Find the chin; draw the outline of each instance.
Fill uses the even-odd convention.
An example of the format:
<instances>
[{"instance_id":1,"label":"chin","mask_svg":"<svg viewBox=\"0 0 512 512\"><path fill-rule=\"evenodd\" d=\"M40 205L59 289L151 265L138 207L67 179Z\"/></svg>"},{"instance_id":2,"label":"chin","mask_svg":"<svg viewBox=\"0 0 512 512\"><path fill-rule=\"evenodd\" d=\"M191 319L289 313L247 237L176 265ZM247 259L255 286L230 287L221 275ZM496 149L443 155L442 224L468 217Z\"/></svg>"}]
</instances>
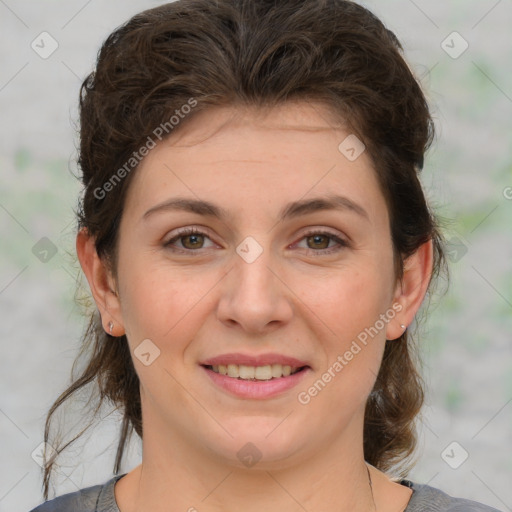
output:
<instances>
[{"instance_id":1,"label":"chin","mask_svg":"<svg viewBox=\"0 0 512 512\"><path fill-rule=\"evenodd\" d=\"M260 469L275 469L294 464L293 460L303 445L303 440L307 438L306 432L296 432L284 414L281 418L248 416L236 419L232 418L227 422L222 423L233 437L227 434L205 443L220 457L225 459L228 464L241 468L245 467L250 468L256 467ZM314 437L313 432L310 437Z\"/></svg>"}]
</instances>

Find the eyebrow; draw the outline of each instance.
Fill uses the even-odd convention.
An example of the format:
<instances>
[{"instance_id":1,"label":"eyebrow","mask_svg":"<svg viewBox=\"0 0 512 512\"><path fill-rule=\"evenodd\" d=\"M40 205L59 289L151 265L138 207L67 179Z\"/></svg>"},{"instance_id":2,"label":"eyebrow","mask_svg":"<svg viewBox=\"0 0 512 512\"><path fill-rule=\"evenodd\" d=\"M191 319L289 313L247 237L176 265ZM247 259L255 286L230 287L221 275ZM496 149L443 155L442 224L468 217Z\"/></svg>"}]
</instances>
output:
<instances>
[{"instance_id":1,"label":"eyebrow","mask_svg":"<svg viewBox=\"0 0 512 512\"><path fill-rule=\"evenodd\" d=\"M296 201L287 204L281 211L279 215L279 220L282 221L298 217L302 215L313 213L320 211L335 210L352 212L362 217L367 220L370 220L367 211L360 205L347 197L338 195L328 195L328 196ZM213 217L225 221L233 216L228 211L222 207L214 204L208 201L182 197L177 197L159 204L151 208L143 214L142 220L146 220L150 217L157 213L162 213L172 211L184 211L204 216Z\"/></svg>"}]
</instances>

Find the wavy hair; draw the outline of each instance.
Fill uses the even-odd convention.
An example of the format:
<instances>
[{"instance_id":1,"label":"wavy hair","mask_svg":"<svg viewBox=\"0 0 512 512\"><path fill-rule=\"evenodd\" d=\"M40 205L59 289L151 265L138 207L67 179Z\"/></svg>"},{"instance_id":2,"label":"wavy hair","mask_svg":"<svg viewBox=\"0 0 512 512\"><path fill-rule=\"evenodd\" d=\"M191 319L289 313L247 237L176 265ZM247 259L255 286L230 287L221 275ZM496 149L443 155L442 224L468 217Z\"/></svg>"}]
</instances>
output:
<instances>
[{"instance_id":1,"label":"wavy hair","mask_svg":"<svg viewBox=\"0 0 512 512\"><path fill-rule=\"evenodd\" d=\"M77 213L78 228L85 228L94 239L97 252L116 276L117 244L123 206L136 166L109 192L107 201L97 192L164 123L193 97L198 104L180 124L178 130L197 112L221 105L247 105L267 108L290 100L321 101L363 141L371 158L388 207L397 279L402 278L403 262L425 242L432 241L434 248L434 269L429 292L445 266L442 238L435 218L426 201L419 178L425 155L434 138L434 127L425 95L403 56L403 50L395 35L370 11L350 0L179 0L137 14L110 35L100 49L94 71L85 78L80 90L80 130L79 165L83 190ZM382 366L367 402L364 429L364 453L366 461L383 471L400 468L404 476L416 444L415 420L424 401L424 389L410 333L406 331L398 340L386 342ZM44 440L49 441L53 415L61 406L89 384L94 388L89 399L99 407L106 401L112 403L123 415L113 473L119 473L125 447L133 430L141 439L143 435L139 381L125 336L115 338L104 332L97 309L90 316L77 360L85 357L85 365L53 404L46 418ZM51 474L58 454L84 432L59 447L44 467L44 493L47 500Z\"/></svg>"}]
</instances>

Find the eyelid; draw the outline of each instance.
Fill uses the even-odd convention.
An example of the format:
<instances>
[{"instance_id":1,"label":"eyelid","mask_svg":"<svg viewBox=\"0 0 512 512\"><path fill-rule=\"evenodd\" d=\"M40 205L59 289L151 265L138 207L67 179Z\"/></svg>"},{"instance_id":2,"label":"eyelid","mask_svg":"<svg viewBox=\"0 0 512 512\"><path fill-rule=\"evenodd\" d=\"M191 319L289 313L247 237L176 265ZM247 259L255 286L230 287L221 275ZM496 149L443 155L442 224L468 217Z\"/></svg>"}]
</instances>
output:
<instances>
[{"instance_id":1,"label":"eyelid","mask_svg":"<svg viewBox=\"0 0 512 512\"><path fill-rule=\"evenodd\" d=\"M349 242L348 237L341 232L334 230L329 229L331 228L319 227L314 227L312 228L308 228L305 232L301 234L301 237L305 237L310 236L317 234L321 234L330 236L334 238L338 238L342 240L347 243Z\"/></svg>"},{"instance_id":2,"label":"eyelid","mask_svg":"<svg viewBox=\"0 0 512 512\"><path fill-rule=\"evenodd\" d=\"M301 242L304 239L310 236L319 235L326 236L337 243L337 246L318 250L307 248L305 249L308 253L318 255L326 255L334 252L338 252L343 249L351 247L351 242L347 236L339 232L334 232L326 228L318 227L316 228L309 228L308 231L301 233L300 238L290 246L293 246Z\"/></svg>"},{"instance_id":3,"label":"eyelid","mask_svg":"<svg viewBox=\"0 0 512 512\"><path fill-rule=\"evenodd\" d=\"M169 235L170 236L169 241L180 236L184 236L188 234L194 233L203 235L211 236L209 229L203 226L197 225L192 225L188 226L182 227L174 229Z\"/></svg>"},{"instance_id":4,"label":"eyelid","mask_svg":"<svg viewBox=\"0 0 512 512\"><path fill-rule=\"evenodd\" d=\"M336 242L338 246L322 249L318 249L304 248L310 254L323 255L338 251L344 248L352 246L349 240L343 233L335 232L323 227L313 227L302 233L296 242L291 243L288 247L293 247L309 236L320 235L325 236ZM164 242L164 247L172 247L172 251L179 253L192 254L201 254L201 250L212 248L186 249L172 246L171 242L175 242L181 238L190 235L199 235L209 239L214 244L218 245L213 241L208 229L202 226L186 226L188 227L177 228L166 242Z\"/></svg>"},{"instance_id":5,"label":"eyelid","mask_svg":"<svg viewBox=\"0 0 512 512\"><path fill-rule=\"evenodd\" d=\"M176 252L189 254L198 253L198 255L203 248L194 250L190 249L186 249L178 247L173 247L171 242L176 242L181 238L190 235L194 235L194 234L203 236L208 239L214 244L219 245L213 241L208 229L202 226L188 226L179 228L173 231L167 241L163 243L164 248L172 247L171 251L172 250Z\"/></svg>"}]
</instances>

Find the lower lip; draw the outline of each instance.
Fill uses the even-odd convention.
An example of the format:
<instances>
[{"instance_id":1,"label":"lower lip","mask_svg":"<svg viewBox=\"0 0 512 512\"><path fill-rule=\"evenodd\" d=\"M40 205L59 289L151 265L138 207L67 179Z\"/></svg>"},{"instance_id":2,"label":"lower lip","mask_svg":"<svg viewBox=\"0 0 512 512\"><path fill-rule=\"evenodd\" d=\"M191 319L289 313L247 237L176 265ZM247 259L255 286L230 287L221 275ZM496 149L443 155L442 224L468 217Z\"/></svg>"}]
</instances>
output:
<instances>
[{"instance_id":1,"label":"lower lip","mask_svg":"<svg viewBox=\"0 0 512 512\"><path fill-rule=\"evenodd\" d=\"M304 377L308 372L310 368L306 368L289 376L262 381L245 380L231 377L217 373L210 369L203 366L203 368L215 384L221 388L238 397L253 399L267 399L281 394L297 385Z\"/></svg>"}]
</instances>

